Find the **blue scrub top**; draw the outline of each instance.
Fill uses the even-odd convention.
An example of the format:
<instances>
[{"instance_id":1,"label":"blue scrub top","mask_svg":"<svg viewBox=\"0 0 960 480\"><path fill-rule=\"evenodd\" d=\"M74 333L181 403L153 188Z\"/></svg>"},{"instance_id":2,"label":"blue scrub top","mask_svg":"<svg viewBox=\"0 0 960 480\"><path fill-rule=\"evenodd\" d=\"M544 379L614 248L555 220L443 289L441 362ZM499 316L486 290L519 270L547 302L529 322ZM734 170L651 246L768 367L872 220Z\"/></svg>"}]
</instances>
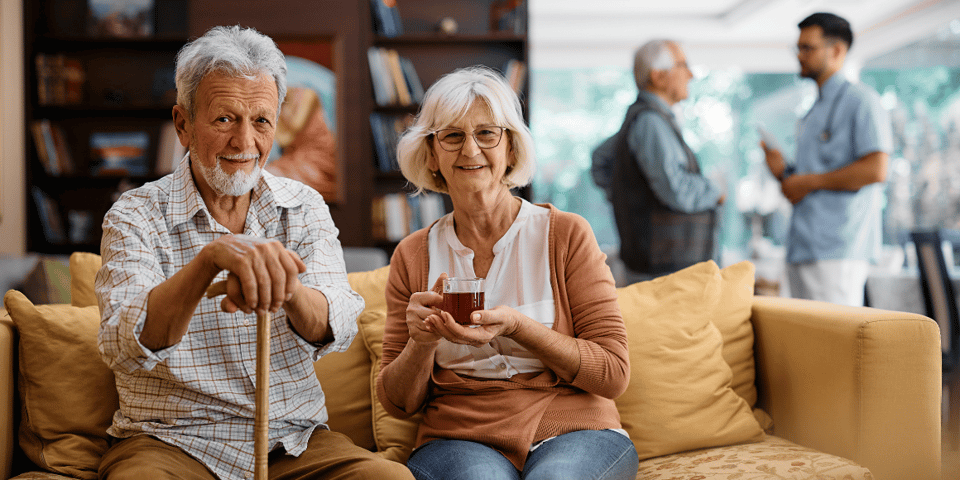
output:
<instances>
[{"instance_id":1,"label":"blue scrub top","mask_svg":"<svg viewBox=\"0 0 960 480\"><path fill-rule=\"evenodd\" d=\"M823 85L819 97L805 117L800 121L795 164L788 169L788 174L821 173L833 171L848 165L868 154L878 152L892 153L892 132L888 113L882 107L877 93L863 83L850 83L837 72ZM822 190L815 191L793 206L788 242L787 262L802 263L820 260L851 259L874 261L879 257L882 241L882 209L884 205L884 183L875 183L854 191L840 191Z\"/></svg>"}]
</instances>

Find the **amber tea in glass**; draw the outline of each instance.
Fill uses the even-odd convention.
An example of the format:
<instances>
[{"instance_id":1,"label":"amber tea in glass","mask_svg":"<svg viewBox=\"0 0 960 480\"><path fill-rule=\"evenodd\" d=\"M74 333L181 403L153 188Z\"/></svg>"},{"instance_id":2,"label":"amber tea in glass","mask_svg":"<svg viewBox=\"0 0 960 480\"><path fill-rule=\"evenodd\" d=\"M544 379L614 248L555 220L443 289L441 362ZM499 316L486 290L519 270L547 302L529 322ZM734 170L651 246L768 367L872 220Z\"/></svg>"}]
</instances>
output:
<instances>
[{"instance_id":1,"label":"amber tea in glass","mask_svg":"<svg viewBox=\"0 0 960 480\"><path fill-rule=\"evenodd\" d=\"M441 309L449 313L459 325L470 325L470 315L475 311L484 309L484 278L447 277L443 283L443 299Z\"/></svg>"}]
</instances>

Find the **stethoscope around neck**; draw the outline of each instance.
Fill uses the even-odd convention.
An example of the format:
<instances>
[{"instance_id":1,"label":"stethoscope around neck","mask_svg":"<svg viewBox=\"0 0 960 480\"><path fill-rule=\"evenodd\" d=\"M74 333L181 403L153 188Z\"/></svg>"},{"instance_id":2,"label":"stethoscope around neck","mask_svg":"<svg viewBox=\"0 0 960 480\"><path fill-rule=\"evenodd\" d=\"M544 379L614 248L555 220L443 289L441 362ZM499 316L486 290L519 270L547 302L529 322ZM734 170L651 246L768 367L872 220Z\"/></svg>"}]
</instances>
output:
<instances>
[{"instance_id":1,"label":"stethoscope around neck","mask_svg":"<svg viewBox=\"0 0 960 480\"><path fill-rule=\"evenodd\" d=\"M824 129L819 136L819 140L824 143L828 142L831 138L832 135L830 130L837 107L840 100L843 96L850 84L849 81L845 81L832 102Z\"/></svg>"}]
</instances>

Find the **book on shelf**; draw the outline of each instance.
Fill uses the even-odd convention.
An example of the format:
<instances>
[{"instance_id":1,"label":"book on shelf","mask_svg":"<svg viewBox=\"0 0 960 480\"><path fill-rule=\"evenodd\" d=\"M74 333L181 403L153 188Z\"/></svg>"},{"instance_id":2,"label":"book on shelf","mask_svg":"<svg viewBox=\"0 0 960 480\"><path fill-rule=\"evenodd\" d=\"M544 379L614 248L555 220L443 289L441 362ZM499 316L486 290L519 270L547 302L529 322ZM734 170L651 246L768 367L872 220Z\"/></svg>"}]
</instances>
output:
<instances>
[{"instance_id":1,"label":"book on shelf","mask_svg":"<svg viewBox=\"0 0 960 480\"><path fill-rule=\"evenodd\" d=\"M154 0L87 0L88 12L88 33L93 36L123 38L145 38L153 36L154 18Z\"/></svg>"},{"instance_id":2,"label":"book on shelf","mask_svg":"<svg viewBox=\"0 0 960 480\"><path fill-rule=\"evenodd\" d=\"M155 175L165 175L173 172L186 154L186 148L181 144L173 121L168 121L161 125L158 141Z\"/></svg>"},{"instance_id":3,"label":"book on shelf","mask_svg":"<svg viewBox=\"0 0 960 480\"><path fill-rule=\"evenodd\" d=\"M396 103L396 99L395 90L392 85L384 57L379 47L370 47L368 50L368 61L374 93L374 97L378 106L387 106Z\"/></svg>"},{"instance_id":4,"label":"book on shelf","mask_svg":"<svg viewBox=\"0 0 960 480\"><path fill-rule=\"evenodd\" d=\"M60 126L46 119L32 121L30 127L39 158L47 174L54 176L73 173L73 162L64 132Z\"/></svg>"},{"instance_id":5,"label":"book on shelf","mask_svg":"<svg viewBox=\"0 0 960 480\"><path fill-rule=\"evenodd\" d=\"M525 34L527 29L527 10L524 4L524 0L497 0L492 3L490 9L490 31L508 32L519 35Z\"/></svg>"},{"instance_id":6,"label":"book on shelf","mask_svg":"<svg viewBox=\"0 0 960 480\"><path fill-rule=\"evenodd\" d=\"M56 201L39 188L35 186L31 188L31 194L38 212L44 237L47 242L54 244L62 244L65 240L64 230L59 211Z\"/></svg>"},{"instance_id":7,"label":"book on shelf","mask_svg":"<svg viewBox=\"0 0 960 480\"><path fill-rule=\"evenodd\" d=\"M397 242L411 233L428 226L445 214L442 196L437 193L427 193L419 195L410 195L406 193L391 193L372 198L372 236L377 241Z\"/></svg>"},{"instance_id":8,"label":"book on shelf","mask_svg":"<svg viewBox=\"0 0 960 480\"><path fill-rule=\"evenodd\" d=\"M37 97L39 105L73 105L80 104L83 100L83 93L86 74L82 62L78 59L67 57L62 54L50 54L38 53L35 57L35 63L37 75Z\"/></svg>"},{"instance_id":9,"label":"book on shelf","mask_svg":"<svg viewBox=\"0 0 960 480\"><path fill-rule=\"evenodd\" d=\"M403 33L403 25L399 13L396 0L371 0L371 8L373 16L374 29L377 34L387 37L395 37Z\"/></svg>"},{"instance_id":10,"label":"book on shelf","mask_svg":"<svg viewBox=\"0 0 960 480\"><path fill-rule=\"evenodd\" d=\"M410 106L422 100L423 96L423 87L412 62L408 59L399 55L396 50L379 47L369 47L368 52L368 60L374 92L374 97L378 106L391 106L395 105Z\"/></svg>"},{"instance_id":11,"label":"book on shelf","mask_svg":"<svg viewBox=\"0 0 960 480\"><path fill-rule=\"evenodd\" d=\"M422 102L425 93L423 85L419 77L411 60L405 57L400 57L401 66L406 84L409 88L413 103L418 104Z\"/></svg>"},{"instance_id":12,"label":"book on shelf","mask_svg":"<svg viewBox=\"0 0 960 480\"><path fill-rule=\"evenodd\" d=\"M50 134L52 135L54 146L56 153L56 160L61 174L71 174L74 172L73 161L66 139L65 133L59 124L49 123Z\"/></svg>"},{"instance_id":13,"label":"book on shelf","mask_svg":"<svg viewBox=\"0 0 960 480\"><path fill-rule=\"evenodd\" d=\"M410 88L405 80L403 70L402 70L400 57L397 51L392 49L385 50L387 65L390 72L392 82L397 94L397 100L400 105L407 106L412 104L412 97L410 93Z\"/></svg>"},{"instance_id":14,"label":"book on shelf","mask_svg":"<svg viewBox=\"0 0 960 480\"><path fill-rule=\"evenodd\" d=\"M99 176L113 176L148 175L148 170L147 154L149 145L149 135L144 131L118 131L116 132L95 132L90 135L91 167L91 174Z\"/></svg>"},{"instance_id":15,"label":"book on shelf","mask_svg":"<svg viewBox=\"0 0 960 480\"><path fill-rule=\"evenodd\" d=\"M36 120L30 123L30 127L36 148L38 157L46 173L50 175L59 175L60 171L56 159L51 157L56 155L56 151L50 131L49 126L49 120Z\"/></svg>"},{"instance_id":16,"label":"book on shelf","mask_svg":"<svg viewBox=\"0 0 960 480\"><path fill-rule=\"evenodd\" d=\"M373 112L369 116L377 159L377 167L380 172L390 172L399 170L397 162L397 147L400 136L414 122L414 116L410 114L400 114Z\"/></svg>"},{"instance_id":17,"label":"book on shelf","mask_svg":"<svg viewBox=\"0 0 960 480\"><path fill-rule=\"evenodd\" d=\"M521 93L526 77L527 70L525 62L515 59L509 59L504 68L504 76L508 83L518 94Z\"/></svg>"}]
</instances>

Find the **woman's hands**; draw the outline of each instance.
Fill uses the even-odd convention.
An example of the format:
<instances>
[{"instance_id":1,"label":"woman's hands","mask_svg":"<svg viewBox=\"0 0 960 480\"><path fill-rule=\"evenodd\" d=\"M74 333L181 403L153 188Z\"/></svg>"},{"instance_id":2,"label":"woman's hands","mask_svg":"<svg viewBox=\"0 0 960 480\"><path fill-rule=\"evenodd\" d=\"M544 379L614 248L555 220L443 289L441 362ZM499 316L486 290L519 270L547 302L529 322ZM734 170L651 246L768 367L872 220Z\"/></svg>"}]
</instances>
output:
<instances>
[{"instance_id":1,"label":"woman's hands","mask_svg":"<svg viewBox=\"0 0 960 480\"><path fill-rule=\"evenodd\" d=\"M413 293L411 296L406 311L406 321L409 337L418 343L426 344L439 342L441 336L436 332L427 321L431 316L437 316L440 311L438 307L442 302L442 289L443 281L447 276L445 272L438 277L431 291Z\"/></svg>"},{"instance_id":2,"label":"woman's hands","mask_svg":"<svg viewBox=\"0 0 960 480\"><path fill-rule=\"evenodd\" d=\"M453 343L469 345L479 347L488 343L497 336L510 336L517 332L524 316L514 309L506 306L499 306L492 309L474 312L471 316L472 325L468 326L457 324L450 313L440 310L443 299L442 286L447 274L443 273L438 278L430 291L414 293L410 298L406 313L406 321L410 338L419 343L435 343L444 338Z\"/></svg>"},{"instance_id":3,"label":"woman's hands","mask_svg":"<svg viewBox=\"0 0 960 480\"><path fill-rule=\"evenodd\" d=\"M513 308L505 306L498 306L490 310L477 311L471 314L471 325L467 326L456 323L449 313L442 311L427 318L426 322L431 330L453 343L462 344L478 347L485 345L496 337L501 336L509 337L517 332L524 316Z\"/></svg>"}]
</instances>

